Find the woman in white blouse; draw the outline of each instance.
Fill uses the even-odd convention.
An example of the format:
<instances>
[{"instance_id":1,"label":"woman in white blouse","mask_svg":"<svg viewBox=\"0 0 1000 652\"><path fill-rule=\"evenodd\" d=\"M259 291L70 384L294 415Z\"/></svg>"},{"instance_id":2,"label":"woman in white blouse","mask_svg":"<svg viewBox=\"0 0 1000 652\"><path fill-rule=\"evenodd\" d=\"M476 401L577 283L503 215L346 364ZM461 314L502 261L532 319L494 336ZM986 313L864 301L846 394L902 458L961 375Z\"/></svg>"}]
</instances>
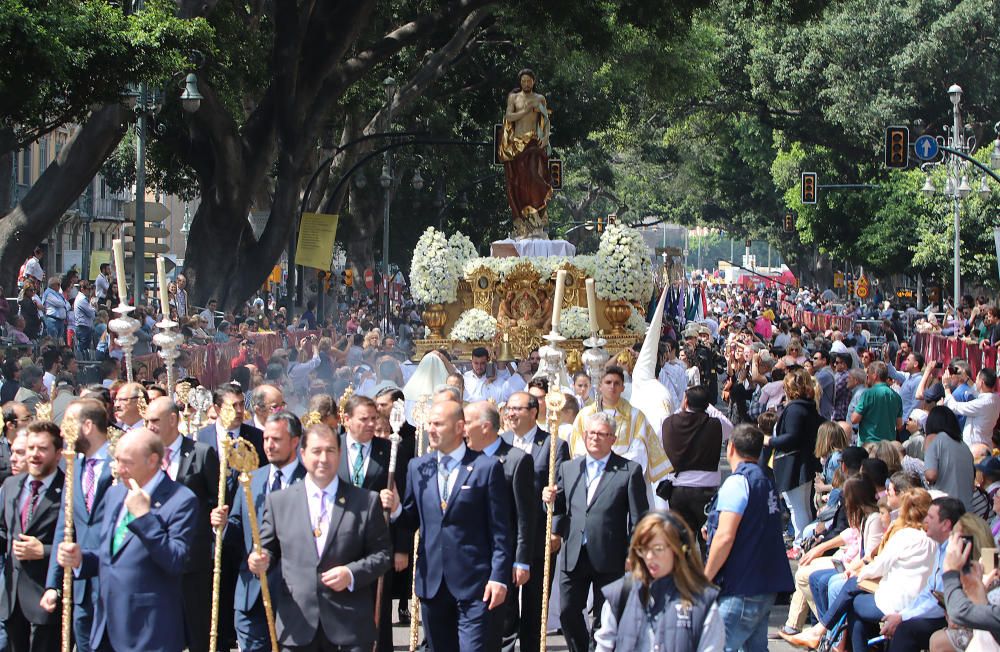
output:
<instances>
[{"instance_id":1,"label":"woman in white blouse","mask_svg":"<svg viewBox=\"0 0 1000 652\"><path fill-rule=\"evenodd\" d=\"M792 644L815 649L829 629L836 625L846 613L848 619L852 650L867 650L868 623L878 622L884 614L901 612L914 601L931 576L938 546L924 531L923 522L932 501L928 491L914 487L903 494L897 519L886 535L882 548L873 561L848 580L826 612L820 615L820 623L797 636L785 638ZM870 580L878 580L874 593L870 592Z\"/></svg>"}]
</instances>

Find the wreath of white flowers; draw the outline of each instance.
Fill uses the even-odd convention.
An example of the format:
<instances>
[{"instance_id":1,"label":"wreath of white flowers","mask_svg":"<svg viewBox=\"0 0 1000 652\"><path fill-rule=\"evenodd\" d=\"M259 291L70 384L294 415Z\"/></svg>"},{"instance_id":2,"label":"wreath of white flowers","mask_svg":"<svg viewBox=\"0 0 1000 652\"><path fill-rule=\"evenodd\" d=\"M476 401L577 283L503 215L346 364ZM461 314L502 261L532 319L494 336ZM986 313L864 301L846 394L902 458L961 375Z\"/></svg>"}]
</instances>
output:
<instances>
[{"instance_id":1,"label":"wreath of white flowers","mask_svg":"<svg viewBox=\"0 0 1000 652\"><path fill-rule=\"evenodd\" d=\"M493 340L497 331L497 321L494 317L482 310L473 308L465 311L458 318L449 335L449 339L466 342L473 341L482 341Z\"/></svg>"}]
</instances>

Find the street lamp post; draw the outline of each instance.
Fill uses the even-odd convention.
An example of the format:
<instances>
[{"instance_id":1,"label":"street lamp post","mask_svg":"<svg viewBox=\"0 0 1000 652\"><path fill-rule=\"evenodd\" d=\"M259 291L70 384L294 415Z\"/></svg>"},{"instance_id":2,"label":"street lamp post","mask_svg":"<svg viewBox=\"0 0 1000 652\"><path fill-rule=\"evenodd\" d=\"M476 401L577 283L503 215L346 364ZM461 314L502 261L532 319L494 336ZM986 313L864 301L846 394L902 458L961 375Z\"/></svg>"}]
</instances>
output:
<instances>
[{"instance_id":1,"label":"street lamp post","mask_svg":"<svg viewBox=\"0 0 1000 652\"><path fill-rule=\"evenodd\" d=\"M953 123L944 148L946 152L943 162L947 173L944 195L952 200L954 240L953 273L953 308L957 313L961 299L960 250L961 243L960 232L960 213L961 201L972 193L967 172L970 156L976 145L975 136L965 136L965 128L962 123L960 107L963 91L959 85L954 84L947 90L953 107ZM928 197L932 197L936 190L929 173L921 190ZM979 193L985 197L991 192L984 176L980 185ZM1000 163L1000 152L995 149L991 161ZM929 163L921 166L925 170L939 163Z\"/></svg>"},{"instance_id":2,"label":"street lamp post","mask_svg":"<svg viewBox=\"0 0 1000 652\"><path fill-rule=\"evenodd\" d=\"M388 293L389 281L389 249L390 207L391 189L393 180L391 150L387 150L384 155L384 163L380 181L385 193L384 199L382 269L382 294L384 318L385 319L384 330L388 333L389 310ZM391 131L392 121L392 104L396 91L397 85L395 80L390 76L383 81L386 100L386 132Z\"/></svg>"},{"instance_id":3,"label":"street lamp post","mask_svg":"<svg viewBox=\"0 0 1000 652\"><path fill-rule=\"evenodd\" d=\"M133 291L135 295L134 305L144 304L145 294L144 287L145 265L145 205L146 185L145 168L147 129L148 120L157 114L162 107L160 93L152 93L145 82L140 82L137 93L131 92L126 96L130 105L135 102L134 108L137 116L136 129L136 158L135 205L133 247ZM199 91L196 74L189 73L185 76L184 87L179 97L183 110L189 114L197 111L203 98ZM136 7L137 11L142 10L144 1L138 0Z\"/></svg>"}]
</instances>

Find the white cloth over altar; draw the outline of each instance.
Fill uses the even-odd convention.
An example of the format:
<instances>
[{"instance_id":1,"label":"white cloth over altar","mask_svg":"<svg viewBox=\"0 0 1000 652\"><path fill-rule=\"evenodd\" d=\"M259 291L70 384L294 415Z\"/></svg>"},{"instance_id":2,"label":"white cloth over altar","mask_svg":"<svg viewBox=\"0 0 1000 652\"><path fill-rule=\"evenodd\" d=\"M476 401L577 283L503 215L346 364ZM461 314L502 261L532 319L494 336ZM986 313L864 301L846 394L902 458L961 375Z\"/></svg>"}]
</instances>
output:
<instances>
[{"instance_id":1,"label":"white cloth over altar","mask_svg":"<svg viewBox=\"0 0 1000 652\"><path fill-rule=\"evenodd\" d=\"M570 257L575 255L575 246L564 240L525 239L521 240L507 239L494 242L493 245L512 245L521 257L546 257L553 256Z\"/></svg>"}]
</instances>

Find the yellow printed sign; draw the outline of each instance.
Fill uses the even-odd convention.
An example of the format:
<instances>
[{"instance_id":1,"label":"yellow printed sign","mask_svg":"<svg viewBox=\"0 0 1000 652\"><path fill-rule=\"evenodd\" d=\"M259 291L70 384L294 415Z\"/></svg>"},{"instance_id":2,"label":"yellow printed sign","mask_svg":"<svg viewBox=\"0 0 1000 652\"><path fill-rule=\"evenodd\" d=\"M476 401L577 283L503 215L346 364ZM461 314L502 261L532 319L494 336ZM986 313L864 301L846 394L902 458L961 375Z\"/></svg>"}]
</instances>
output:
<instances>
[{"instance_id":1,"label":"yellow printed sign","mask_svg":"<svg viewBox=\"0 0 1000 652\"><path fill-rule=\"evenodd\" d=\"M855 292L858 297L862 299L866 299L870 293L870 287L869 282L866 276L862 276L858 281L856 285Z\"/></svg>"},{"instance_id":2,"label":"yellow printed sign","mask_svg":"<svg viewBox=\"0 0 1000 652\"><path fill-rule=\"evenodd\" d=\"M339 220L339 215L304 213L300 224L295 259L295 264L330 271L337 228Z\"/></svg>"},{"instance_id":3,"label":"yellow printed sign","mask_svg":"<svg viewBox=\"0 0 1000 652\"><path fill-rule=\"evenodd\" d=\"M90 257L90 266L88 279L96 279L100 272L100 266L105 263L111 263L112 251L92 250Z\"/></svg>"}]
</instances>

